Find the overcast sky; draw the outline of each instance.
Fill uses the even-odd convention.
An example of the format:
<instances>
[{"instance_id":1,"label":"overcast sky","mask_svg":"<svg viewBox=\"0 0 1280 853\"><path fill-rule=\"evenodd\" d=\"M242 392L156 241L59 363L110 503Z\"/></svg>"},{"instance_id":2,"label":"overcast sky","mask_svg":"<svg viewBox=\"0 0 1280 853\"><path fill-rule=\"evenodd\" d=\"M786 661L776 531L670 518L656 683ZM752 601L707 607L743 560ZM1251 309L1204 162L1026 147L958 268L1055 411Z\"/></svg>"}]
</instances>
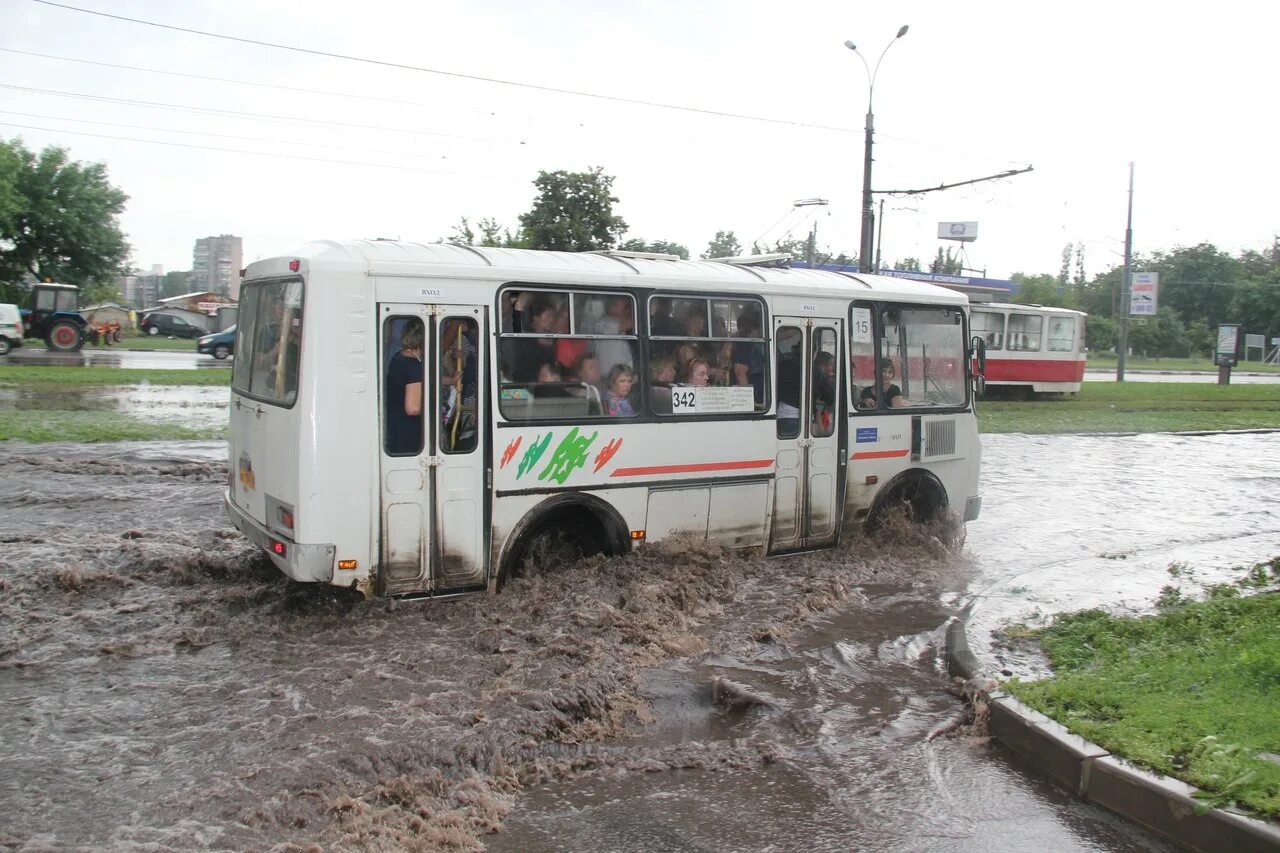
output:
<instances>
[{"instance_id":1,"label":"overcast sky","mask_svg":"<svg viewBox=\"0 0 1280 853\"><path fill-rule=\"evenodd\" d=\"M1057 273L1064 244L1084 242L1089 276L1122 263L1129 161L1136 162L1135 251L1147 252L1208 241L1229 252L1267 247L1279 229L1275 43L1280 5L1226 1L1194 7L1152 2L1084 2L1050 7L1022 2L647 2L342 2L67 0L72 6L207 32L529 85L776 120L770 122L655 107L318 56L152 27L23 0L0 0L0 137L20 136L29 147L64 145L77 160L106 162L111 180L131 196L123 221L137 268L189 269L194 239L227 232L244 238L245 261L281 253L307 240L388 237L429 242L447 236L460 217L492 217L512 227L532 202L537 171L602 166L610 175L632 238L674 240L701 254L717 230L733 230L744 245L806 235L816 221L821 251L857 254L868 83L861 61L842 44L854 40L872 66L903 23L911 29L885 56L875 83L875 190L915 189L1034 165L1030 174L922 196L885 197L883 259L933 258L939 220L977 220L980 238L966 247L967 265L1000 279L1014 272ZM829 207L796 210L794 200L828 198Z\"/></svg>"}]
</instances>

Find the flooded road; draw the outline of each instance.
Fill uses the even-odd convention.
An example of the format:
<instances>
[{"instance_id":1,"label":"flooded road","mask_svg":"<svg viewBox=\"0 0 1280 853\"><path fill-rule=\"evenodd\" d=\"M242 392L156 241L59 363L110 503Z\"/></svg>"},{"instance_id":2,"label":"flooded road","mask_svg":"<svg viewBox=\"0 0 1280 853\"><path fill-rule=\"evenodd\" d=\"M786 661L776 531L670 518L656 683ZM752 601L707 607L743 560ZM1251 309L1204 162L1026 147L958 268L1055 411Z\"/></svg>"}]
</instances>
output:
<instances>
[{"instance_id":1,"label":"flooded road","mask_svg":"<svg viewBox=\"0 0 1280 853\"><path fill-rule=\"evenodd\" d=\"M49 412L85 411L121 414L154 423L175 424L193 429L210 430L224 428L227 422L230 392L228 387L142 385L124 386L44 387L35 388L19 386L0 387L0 411Z\"/></svg>"},{"instance_id":2,"label":"flooded road","mask_svg":"<svg viewBox=\"0 0 1280 853\"><path fill-rule=\"evenodd\" d=\"M1053 612L1107 600L1143 607L1169 579L1168 563L1185 560L1208 582L1220 569L1280 554L1280 435L987 437L984 441L984 510L959 557L925 536L859 544L847 552L764 560L679 542L520 581L500 595L433 604L353 600L332 590L289 585L229 528L219 501L226 472L222 443L0 446L7 487L0 509L0 849L271 849L288 843L354 850L456 849L587 850L986 850L1009 840L1048 850L1163 850L1146 835L1065 796L978 740L941 736L963 710L939 667L940 631L952 612L971 615L970 642L985 665L1032 673L1039 662L1019 659L990 634L1005 621L1037 622Z\"/></svg>"}]
</instances>

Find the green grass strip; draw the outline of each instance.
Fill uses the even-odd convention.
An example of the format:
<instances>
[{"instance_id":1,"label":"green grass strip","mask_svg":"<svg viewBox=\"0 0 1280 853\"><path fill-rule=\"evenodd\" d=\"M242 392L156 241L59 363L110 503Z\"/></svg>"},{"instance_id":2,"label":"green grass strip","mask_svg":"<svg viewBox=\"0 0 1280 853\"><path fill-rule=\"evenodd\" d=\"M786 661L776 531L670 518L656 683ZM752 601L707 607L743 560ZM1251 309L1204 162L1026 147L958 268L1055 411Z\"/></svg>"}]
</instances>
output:
<instances>
[{"instance_id":1,"label":"green grass strip","mask_svg":"<svg viewBox=\"0 0 1280 853\"><path fill-rule=\"evenodd\" d=\"M226 427L195 429L176 424L147 422L118 412L41 410L9 411L0 410L0 441L14 439L31 443L64 442L91 443L144 440L168 440L221 439L226 437Z\"/></svg>"},{"instance_id":2,"label":"green grass strip","mask_svg":"<svg viewBox=\"0 0 1280 853\"><path fill-rule=\"evenodd\" d=\"M0 366L0 385L29 387L50 386L127 386L147 384L173 386L181 385L196 386L225 386L230 384L231 370L218 368L192 370L62 366Z\"/></svg>"},{"instance_id":3,"label":"green grass strip","mask_svg":"<svg viewBox=\"0 0 1280 853\"><path fill-rule=\"evenodd\" d=\"M1009 433L1171 432L1175 431L1280 428L1280 384L1229 385L1221 386L1211 383L1118 383L1086 382L1078 394L1027 401L980 400L977 407L980 431L987 433Z\"/></svg>"},{"instance_id":4,"label":"green grass strip","mask_svg":"<svg viewBox=\"0 0 1280 853\"><path fill-rule=\"evenodd\" d=\"M1019 699L1117 755L1199 787L1210 794L1209 803L1220 805L1235 802L1269 817L1280 817L1280 765L1259 754L1280 754L1280 593L1268 592L1242 598L1236 587L1214 587L1206 601L1179 600L1156 616L1116 617L1095 609L1059 617L1052 627L1035 632L1055 667L1055 677L1037 682L1011 681L1004 686ZM1280 560L1267 564L1273 574Z\"/></svg>"}]
</instances>

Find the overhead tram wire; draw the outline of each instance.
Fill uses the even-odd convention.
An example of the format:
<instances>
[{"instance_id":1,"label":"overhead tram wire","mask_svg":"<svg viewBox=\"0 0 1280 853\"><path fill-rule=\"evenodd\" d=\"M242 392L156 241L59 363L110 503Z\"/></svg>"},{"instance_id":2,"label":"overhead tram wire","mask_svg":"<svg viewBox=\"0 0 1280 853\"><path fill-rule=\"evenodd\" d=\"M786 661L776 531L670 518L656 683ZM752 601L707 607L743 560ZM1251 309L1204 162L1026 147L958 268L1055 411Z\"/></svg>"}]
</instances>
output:
<instances>
[{"instance_id":1,"label":"overhead tram wire","mask_svg":"<svg viewBox=\"0 0 1280 853\"><path fill-rule=\"evenodd\" d=\"M152 140L96 133L26 125L10 122L0 122L0 126L113 140L219 152L250 155L283 159L396 170L467 177L476 177L498 180L509 180L514 176L505 176L479 172L468 172L369 162L284 154L202 145L160 140Z\"/></svg>"},{"instance_id":2,"label":"overhead tram wire","mask_svg":"<svg viewBox=\"0 0 1280 853\"><path fill-rule=\"evenodd\" d=\"M338 53L172 25L99 11L46 0L30 0L45 6L173 31L315 56L383 67L432 74L456 79L487 83L563 95L725 118L851 134L862 133L855 129L679 105L501 79L389 61Z\"/></svg>"}]
</instances>

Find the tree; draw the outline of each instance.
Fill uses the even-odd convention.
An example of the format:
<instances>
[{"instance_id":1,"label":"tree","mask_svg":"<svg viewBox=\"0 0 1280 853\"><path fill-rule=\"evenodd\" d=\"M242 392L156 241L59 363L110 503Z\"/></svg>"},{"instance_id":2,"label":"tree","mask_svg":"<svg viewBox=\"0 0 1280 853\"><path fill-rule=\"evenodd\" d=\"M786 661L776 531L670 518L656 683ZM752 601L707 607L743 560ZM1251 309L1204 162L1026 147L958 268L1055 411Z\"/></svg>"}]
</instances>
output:
<instances>
[{"instance_id":1,"label":"tree","mask_svg":"<svg viewBox=\"0 0 1280 853\"><path fill-rule=\"evenodd\" d=\"M520 235L514 235L496 220L491 218L480 218L475 225L481 231L478 238L466 217L461 217L459 225L455 226L452 234L440 241L470 246L515 248L524 247Z\"/></svg>"},{"instance_id":2,"label":"tree","mask_svg":"<svg viewBox=\"0 0 1280 853\"><path fill-rule=\"evenodd\" d=\"M1159 304L1171 308L1187 322L1204 319L1211 328L1228 321L1228 310L1233 288L1243 277L1242 264L1207 242L1191 247L1179 247L1170 252L1154 252L1145 266L1133 265L1134 270L1154 271L1160 273Z\"/></svg>"},{"instance_id":3,"label":"tree","mask_svg":"<svg viewBox=\"0 0 1280 853\"><path fill-rule=\"evenodd\" d=\"M930 272L934 273L959 275L962 271L962 262L958 253L953 255L952 247L946 247L945 255L943 248L939 246L935 260L930 264Z\"/></svg>"},{"instance_id":4,"label":"tree","mask_svg":"<svg viewBox=\"0 0 1280 853\"><path fill-rule=\"evenodd\" d=\"M686 260L690 257L687 247L677 243L666 241L660 241L647 242L641 239L633 238L621 244L620 249L628 251L657 253L675 255Z\"/></svg>"},{"instance_id":5,"label":"tree","mask_svg":"<svg viewBox=\"0 0 1280 853\"><path fill-rule=\"evenodd\" d=\"M717 231L714 237L710 242L707 251L701 256L706 259L729 257L736 257L742 255L742 248L733 231Z\"/></svg>"},{"instance_id":6,"label":"tree","mask_svg":"<svg viewBox=\"0 0 1280 853\"><path fill-rule=\"evenodd\" d=\"M0 286L4 300L22 302L28 288L23 282L50 280L87 287L107 284L123 273L130 249L117 220L129 197L108 182L105 164L71 162L65 149L49 146L36 155L16 140L0 143Z\"/></svg>"},{"instance_id":7,"label":"tree","mask_svg":"<svg viewBox=\"0 0 1280 853\"><path fill-rule=\"evenodd\" d=\"M541 171L534 183L539 193L530 211L520 216L523 242L527 248L581 252L612 248L627 230L626 222L612 211L618 199L610 193L614 177L605 174L600 166L585 172Z\"/></svg>"},{"instance_id":8,"label":"tree","mask_svg":"<svg viewBox=\"0 0 1280 853\"><path fill-rule=\"evenodd\" d=\"M1058 278L1059 284L1064 287L1068 284L1070 275L1070 269L1073 250L1073 243L1067 243L1062 250L1062 259L1060 271Z\"/></svg>"},{"instance_id":9,"label":"tree","mask_svg":"<svg viewBox=\"0 0 1280 853\"><path fill-rule=\"evenodd\" d=\"M893 268L902 271L921 272L921 267L919 259L914 257L909 257L897 260Z\"/></svg>"},{"instance_id":10,"label":"tree","mask_svg":"<svg viewBox=\"0 0 1280 853\"><path fill-rule=\"evenodd\" d=\"M1010 279L1020 288L1011 300L1016 303L1044 305L1054 307L1073 307L1069 291L1064 290L1060 283L1060 279L1048 274L1027 275L1022 273L1013 273Z\"/></svg>"}]
</instances>

